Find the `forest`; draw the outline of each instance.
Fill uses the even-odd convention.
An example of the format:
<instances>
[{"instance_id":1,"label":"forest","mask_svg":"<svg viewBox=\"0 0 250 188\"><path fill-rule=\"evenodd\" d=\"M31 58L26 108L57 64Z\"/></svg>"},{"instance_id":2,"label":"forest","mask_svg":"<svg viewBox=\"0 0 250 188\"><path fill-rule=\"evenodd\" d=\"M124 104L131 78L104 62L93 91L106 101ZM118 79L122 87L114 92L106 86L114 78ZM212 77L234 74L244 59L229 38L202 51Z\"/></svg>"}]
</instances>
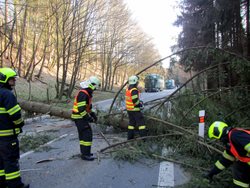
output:
<instances>
[{"instance_id":1,"label":"forest","mask_svg":"<svg viewBox=\"0 0 250 188\"><path fill-rule=\"evenodd\" d=\"M231 123L240 126L240 125L249 126L249 105L250 65L249 58L250 58L249 1L233 0L226 1L224 0L185 0L180 2L181 13L175 23L183 28L179 36L177 44L173 48L174 55L178 55L178 59L172 56L172 67L176 64L182 65L187 72L195 71L197 74L190 75L190 79L183 89L189 84L189 91L194 95L205 98L201 100L209 103L209 99L212 104L204 104L197 102L198 97L195 100L192 105L201 105L205 108L212 109L210 117L211 121L216 119L211 117L216 114L220 114L218 118L226 120ZM184 115L185 118L190 112ZM237 114L234 118L232 114Z\"/></svg>"},{"instance_id":2,"label":"forest","mask_svg":"<svg viewBox=\"0 0 250 188\"><path fill-rule=\"evenodd\" d=\"M142 31L132 18L131 14L127 7L122 0L114 0L110 1L100 0L57 0L53 1L49 0L42 1L32 0L7 0L0 3L1 11L0 19L1 61L1 66L6 64L16 69L21 77L29 81L34 80L34 78L40 79L45 67L50 70L54 70L55 75L57 98L61 99L66 88L67 88L67 96L72 97L72 93L77 81L84 79L91 74L95 74L102 79L102 90L112 90L115 84L122 84L129 75L134 74L139 67L144 67L160 58L159 55L152 42L151 38ZM162 72L161 66L155 66L155 71Z\"/></svg>"},{"instance_id":3,"label":"forest","mask_svg":"<svg viewBox=\"0 0 250 188\"><path fill-rule=\"evenodd\" d=\"M18 70L20 76L30 81L36 78L40 79L44 67L55 71L57 97L61 99L67 84L67 95L71 97L76 81L85 78L88 73L96 73L101 77L103 85L102 90L112 90L115 84L123 84L128 76L138 72L161 58L150 37L139 27L125 3L121 0L90 0L86 1L80 0L70 0L59 1L47 0L43 1L29 0L7 0L0 3L1 13L0 18L1 66L8 64ZM177 2L181 13L174 24L182 29L177 44L172 47L172 51L178 56L178 62L186 72L193 70L200 71L216 63L228 61L228 57L219 55L220 59L216 59L216 49L230 53L248 60L250 55L249 6L249 1L233 0L185 0ZM166 74L159 63L150 69L162 74ZM238 76L234 76L229 84L236 84ZM202 47L198 50L185 50L193 47ZM171 65L174 66L177 61L173 56Z\"/></svg>"},{"instance_id":4,"label":"forest","mask_svg":"<svg viewBox=\"0 0 250 188\"><path fill-rule=\"evenodd\" d=\"M123 0L6 0L0 2L0 67L8 65L16 69L21 77L30 82L36 79L41 80L46 69L55 72L55 78L56 98L60 100L66 92L67 97L71 98L77 82L84 79L90 74L94 74L102 79L102 91L110 91L125 84L129 75L139 74L143 77L147 70L165 75L169 74L178 82L179 77L177 66L190 75L189 79L178 88L174 93L162 100L151 105L149 110L145 112L148 126L152 135L173 134L172 137L158 137L154 142L158 141L158 146L163 146L175 147L172 158L189 162L189 166L198 167L193 172L194 179L190 182L190 187L202 187L201 174L214 163L216 155L214 153L220 154L221 146L205 139L201 140L196 136L199 110L207 110L205 119L207 124L217 120L222 120L234 127L249 128L250 118L249 98L250 82L250 7L249 0L178 0L178 6L180 13L174 25L182 28L178 41L172 48L172 54L165 58L160 56L151 39L132 18L132 14ZM138 149L125 151L123 147L121 158L129 158L134 151L137 157L153 154L157 155L157 151L150 151L142 152ZM208 185L205 187L227 187L231 179L229 173L225 172L220 175L221 179L213 185ZM171 67L167 70L162 68L161 62L169 58Z\"/></svg>"}]
</instances>

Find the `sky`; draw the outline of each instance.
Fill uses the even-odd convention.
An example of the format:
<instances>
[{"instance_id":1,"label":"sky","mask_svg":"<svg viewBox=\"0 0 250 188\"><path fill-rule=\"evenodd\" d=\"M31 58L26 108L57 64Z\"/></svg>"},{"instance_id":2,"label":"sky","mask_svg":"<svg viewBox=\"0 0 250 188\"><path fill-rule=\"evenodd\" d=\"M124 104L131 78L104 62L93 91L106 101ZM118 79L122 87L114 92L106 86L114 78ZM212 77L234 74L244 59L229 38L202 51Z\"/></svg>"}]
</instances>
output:
<instances>
[{"instance_id":1,"label":"sky","mask_svg":"<svg viewBox=\"0 0 250 188\"><path fill-rule=\"evenodd\" d=\"M124 0L127 4L133 15L133 17L138 23L144 31L146 33L153 38L153 41L161 56L161 58L171 55L171 51L170 47L176 44L179 33L181 29L173 25L173 24L177 18L178 11L177 6L176 0ZM169 66L168 60L165 61L163 66L166 68Z\"/></svg>"}]
</instances>

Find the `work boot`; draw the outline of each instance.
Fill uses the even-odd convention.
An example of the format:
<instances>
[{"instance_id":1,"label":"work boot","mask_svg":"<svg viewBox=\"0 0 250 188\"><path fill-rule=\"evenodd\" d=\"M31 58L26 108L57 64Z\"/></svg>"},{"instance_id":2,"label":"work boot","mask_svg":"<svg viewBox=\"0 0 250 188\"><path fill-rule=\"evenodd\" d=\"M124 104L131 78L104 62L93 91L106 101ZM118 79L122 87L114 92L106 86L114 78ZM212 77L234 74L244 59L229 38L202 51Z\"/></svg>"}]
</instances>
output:
<instances>
[{"instance_id":1,"label":"work boot","mask_svg":"<svg viewBox=\"0 0 250 188\"><path fill-rule=\"evenodd\" d=\"M93 161L95 158L93 156L89 155L82 155L81 158L83 160L89 161Z\"/></svg>"},{"instance_id":2,"label":"work boot","mask_svg":"<svg viewBox=\"0 0 250 188\"><path fill-rule=\"evenodd\" d=\"M29 188L29 184L24 184L19 188Z\"/></svg>"},{"instance_id":3,"label":"work boot","mask_svg":"<svg viewBox=\"0 0 250 188\"><path fill-rule=\"evenodd\" d=\"M94 154L92 153L88 154L91 156L94 156ZM82 157L84 154L81 154Z\"/></svg>"},{"instance_id":4,"label":"work boot","mask_svg":"<svg viewBox=\"0 0 250 188\"><path fill-rule=\"evenodd\" d=\"M0 182L0 187L3 188L1 187L6 188L7 186L7 185L4 181L4 183Z\"/></svg>"}]
</instances>

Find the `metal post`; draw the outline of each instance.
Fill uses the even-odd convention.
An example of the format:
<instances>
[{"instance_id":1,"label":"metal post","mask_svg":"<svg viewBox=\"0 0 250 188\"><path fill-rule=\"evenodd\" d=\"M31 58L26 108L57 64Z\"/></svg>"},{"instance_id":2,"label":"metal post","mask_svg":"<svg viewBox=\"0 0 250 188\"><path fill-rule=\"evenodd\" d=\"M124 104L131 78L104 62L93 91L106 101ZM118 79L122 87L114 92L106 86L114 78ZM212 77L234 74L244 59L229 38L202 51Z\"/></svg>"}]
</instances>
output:
<instances>
[{"instance_id":1,"label":"metal post","mask_svg":"<svg viewBox=\"0 0 250 188\"><path fill-rule=\"evenodd\" d=\"M204 138L205 126L205 110L200 110L199 113L199 130L198 135L203 138Z\"/></svg>"}]
</instances>

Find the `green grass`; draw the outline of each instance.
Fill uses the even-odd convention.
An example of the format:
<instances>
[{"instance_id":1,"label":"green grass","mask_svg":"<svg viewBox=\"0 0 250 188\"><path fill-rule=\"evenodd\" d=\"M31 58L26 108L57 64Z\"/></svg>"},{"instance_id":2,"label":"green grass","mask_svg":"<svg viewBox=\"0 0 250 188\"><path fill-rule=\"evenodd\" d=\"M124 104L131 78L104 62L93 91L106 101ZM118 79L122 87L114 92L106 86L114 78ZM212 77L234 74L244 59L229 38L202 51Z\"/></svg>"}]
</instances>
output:
<instances>
[{"instance_id":1,"label":"green grass","mask_svg":"<svg viewBox=\"0 0 250 188\"><path fill-rule=\"evenodd\" d=\"M51 134L47 133L42 133L44 134L27 135L23 135L20 139L20 151L25 152L39 148L39 146L40 146L54 139L56 137Z\"/></svg>"},{"instance_id":2,"label":"green grass","mask_svg":"<svg viewBox=\"0 0 250 188\"><path fill-rule=\"evenodd\" d=\"M72 99L66 99L64 96L60 101L55 99L56 95L55 85L55 81L52 81L48 82L48 85L42 83L38 81L30 82L30 84L25 80L21 78L18 78L15 89L15 93L16 93L18 100L19 98L21 99L34 101L41 102L47 102L47 92L49 95L49 99L50 99L49 103L62 108L68 109L72 108L73 104L74 97L70 98ZM113 99L116 93L114 92L107 92L98 90L94 92L93 98L93 102L96 102L108 99ZM73 94L77 93L77 91L74 91Z\"/></svg>"}]
</instances>

